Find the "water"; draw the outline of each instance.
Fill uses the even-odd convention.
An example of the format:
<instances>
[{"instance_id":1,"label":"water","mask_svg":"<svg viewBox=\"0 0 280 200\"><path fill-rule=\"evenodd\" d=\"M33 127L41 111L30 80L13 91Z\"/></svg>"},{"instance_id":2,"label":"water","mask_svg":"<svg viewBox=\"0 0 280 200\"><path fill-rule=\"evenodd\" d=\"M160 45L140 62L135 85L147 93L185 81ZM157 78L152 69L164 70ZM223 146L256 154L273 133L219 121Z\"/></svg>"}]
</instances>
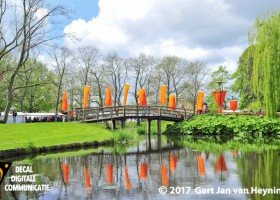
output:
<instances>
[{"instance_id":1,"label":"water","mask_svg":"<svg viewBox=\"0 0 280 200\"><path fill-rule=\"evenodd\" d=\"M276 200L280 199L280 191L276 194L256 194L255 187L258 189L280 188L280 173L279 150L255 151L244 151L237 149L213 151L192 148L175 146L173 141L165 142L158 142L156 138L150 142L143 141L138 145L127 148L110 148L100 151L83 155L73 156L62 154L57 154L41 156L29 159L14 161L14 165L24 166L28 165L32 166L33 173L15 173L15 166L11 167L4 181L1 185L1 190L0 195L1 199L40 199L44 200L55 199L128 199L196 199L223 200L227 199L234 200L246 199L259 200ZM5 191L5 185L10 184L23 184L12 182L8 177L21 174L36 174L36 184L49 184L51 190L40 192L17 192ZM159 188L163 186L167 188L167 194L159 194ZM220 191L220 188L229 194L216 194ZM242 194L233 194L238 190ZM111 154L116 151L122 153ZM247 192L251 194L244 194Z\"/></svg>"}]
</instances>

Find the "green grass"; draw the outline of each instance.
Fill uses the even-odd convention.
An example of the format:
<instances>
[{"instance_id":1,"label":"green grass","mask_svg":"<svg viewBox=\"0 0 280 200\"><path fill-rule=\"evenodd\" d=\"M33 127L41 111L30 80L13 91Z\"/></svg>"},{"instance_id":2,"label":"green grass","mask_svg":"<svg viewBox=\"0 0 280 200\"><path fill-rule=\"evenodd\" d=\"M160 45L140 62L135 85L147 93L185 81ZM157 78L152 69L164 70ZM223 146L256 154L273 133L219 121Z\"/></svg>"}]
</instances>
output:
<instances>
[{"instance_id":1,"label":"green grass","mask_svg":"<svg viewBox=\"0 0 280 200\"><path fill-rule=\"evenodd\" d=\"M3 150L17 148L27 148L31 146L37 147L46 146L75 143L79 143L91 141L100 141L109 140L111 136L112 132L110 130L103 128L106 127L102 124L71 123L63 123L40 123L18 124L0 124L0 128L1 132L0 134L1 142L0 150Z\"/></svg>"}]
</instances>

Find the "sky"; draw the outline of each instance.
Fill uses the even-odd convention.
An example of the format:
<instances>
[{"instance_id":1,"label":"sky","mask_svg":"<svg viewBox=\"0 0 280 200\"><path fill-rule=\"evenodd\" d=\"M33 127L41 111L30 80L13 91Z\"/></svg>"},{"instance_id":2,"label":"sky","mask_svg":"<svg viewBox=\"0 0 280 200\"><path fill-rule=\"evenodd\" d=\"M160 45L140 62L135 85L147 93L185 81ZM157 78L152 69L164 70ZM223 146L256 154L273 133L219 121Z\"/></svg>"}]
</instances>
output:
<instances>
[{"instance_id":1,"label":"sky","mask_svg":"<svg viewBox=\"0 0 280 200\"><path fill-rule=\"evenodd\" d=\"M64 37L63 43L70 48L91 45L96 47L104 54L115 51L124 57L136 56L142 53L158 57L173 55L184 58L189 61L203 61L210 69L216 70L220 65L225 66L231 72L237 69L239 57L248 45L248 32L258 16L267 14L270 11L280 11L280 1L276 0L49 0L54 4L60 4L71 9L70 17L62 21L60 32L75 35L80 41L74 41Z\"/></svg>"}]
</instances>

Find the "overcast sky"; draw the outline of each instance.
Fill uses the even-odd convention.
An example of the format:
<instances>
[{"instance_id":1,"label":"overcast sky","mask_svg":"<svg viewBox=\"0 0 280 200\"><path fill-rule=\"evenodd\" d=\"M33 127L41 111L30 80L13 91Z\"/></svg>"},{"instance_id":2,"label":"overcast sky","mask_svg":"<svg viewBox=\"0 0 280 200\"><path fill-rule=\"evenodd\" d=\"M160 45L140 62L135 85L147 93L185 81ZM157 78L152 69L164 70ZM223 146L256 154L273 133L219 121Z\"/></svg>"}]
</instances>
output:
<instances>
[{"instance_id":1,"label":"overcast sky","mask_svg":"<svg viewBox=\"0 0 280 200\"><path fill-rule=\"evenodd\" d=\"M236 69L239 57L243 51L248 45L248 31L258 16L265 14L269 11L280 11L280 1L276 0L98 0L50 0L56 3L59 3L73 10L71 18L65 21L62 26L64 33L72 33L81 40L74 43L66 38L64 41L68 47L74 48L80 45L94 45L104 53L111 51L116 51L122 56L136 56L140 53L144 53L155 56L175 55L186 59L190 61L199 60L204 62L214 70L220 65L226 66L231 72Z\"/></svg>"}]
</instances>

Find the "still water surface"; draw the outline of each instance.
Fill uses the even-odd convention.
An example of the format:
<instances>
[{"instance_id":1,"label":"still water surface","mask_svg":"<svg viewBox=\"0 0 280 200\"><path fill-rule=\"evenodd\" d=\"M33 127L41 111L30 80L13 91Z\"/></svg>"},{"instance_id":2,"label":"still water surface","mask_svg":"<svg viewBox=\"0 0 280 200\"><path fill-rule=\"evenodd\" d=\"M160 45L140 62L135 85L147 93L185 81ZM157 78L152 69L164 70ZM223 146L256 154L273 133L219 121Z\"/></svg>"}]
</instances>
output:
<instances>
[{"instance_id":1,"label":"still water surface","mask_svg":"<svg viewBox=\"0 0 280 200\"><path fill-rule=\"evenodd\" d=\"M244 151L237 149L232 149L212 152L208 150L197 150L192 148L174 146L172 142L160 142L153 138L150 143L145 141L136 146L126 149L126 153L118 154L112 153L112 149L107 149L101 151L80 156L68 156L64 157L47 155L23 161L15 161L14 165L26 165L26 161L32 166L33 174L36 174L36 184L47 184L51 187L49 191L39 192L17 192L5 191L4 185L9 184L19 184L17 183L11 183L10 177L16 174L15 170L15 166L11 167L4 181L1 185L1 190L0 195L1 199L32 199L53 200L100 199L183 199L236 200L249 199L256 200L261 199L276 200L280 200L280 193L263 195L251 190L256 187L259 189L276 188L280 188L280 173L279 150L272 150L257 152ZM160 194L159 188L163 186L166 187L167 191L163 187L161 192L167 192L167 194ZM239 195L234 193L238 191ZM244 194L247 192L252 194Z\"/></svg>"}]
</instances>

